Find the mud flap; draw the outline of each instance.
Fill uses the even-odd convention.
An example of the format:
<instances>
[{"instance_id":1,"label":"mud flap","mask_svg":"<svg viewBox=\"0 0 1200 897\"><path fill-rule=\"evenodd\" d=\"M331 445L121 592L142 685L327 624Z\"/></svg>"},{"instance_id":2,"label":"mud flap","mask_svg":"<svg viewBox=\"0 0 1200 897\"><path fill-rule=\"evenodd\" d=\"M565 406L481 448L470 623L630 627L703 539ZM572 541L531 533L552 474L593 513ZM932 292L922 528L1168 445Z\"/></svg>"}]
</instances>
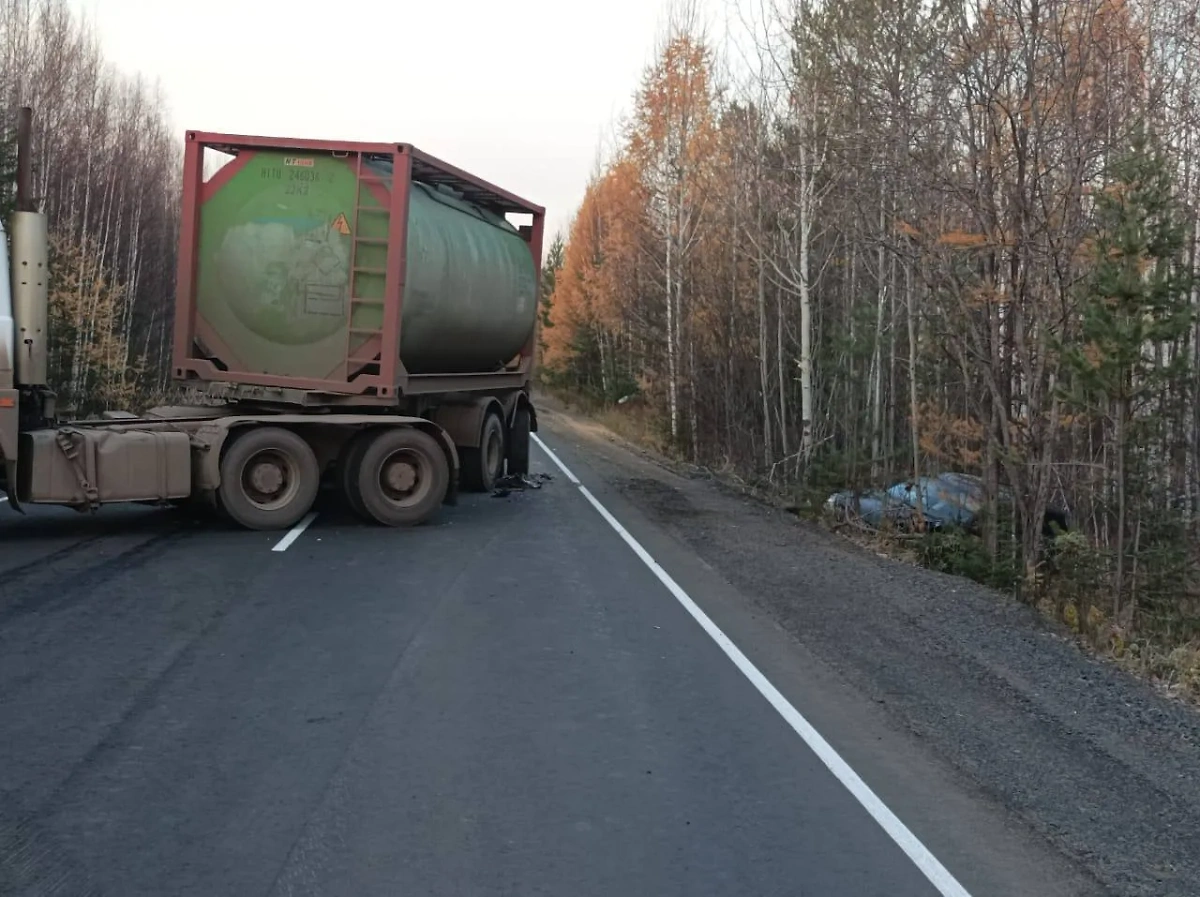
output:
<instances>
[{"instance_id":1,"label":"mud flap","mask_svg":"<svg viewBox=\"0 0 1200 897\"><path fill-rule=\"evenodd\" d=\"M25 513L23 508L17 496L16 488L17 466L16 461L6 459L4 463L5 467L5 492L7 496L9 505L19 513Z\"/></svg>"},{"instance_id":2,"label":"mud flap","mask_svg":"<svg viewBox=\"0 0 1200 897\"><path fill-rule=\"evenodd\" d=\"M448 451L448 459L452 462L450 466L450 475L447 489L442 504L451 507L457 506L458 502L460 473L456 447L447 438L444 443Z\"/></svg>"}]
</instances>

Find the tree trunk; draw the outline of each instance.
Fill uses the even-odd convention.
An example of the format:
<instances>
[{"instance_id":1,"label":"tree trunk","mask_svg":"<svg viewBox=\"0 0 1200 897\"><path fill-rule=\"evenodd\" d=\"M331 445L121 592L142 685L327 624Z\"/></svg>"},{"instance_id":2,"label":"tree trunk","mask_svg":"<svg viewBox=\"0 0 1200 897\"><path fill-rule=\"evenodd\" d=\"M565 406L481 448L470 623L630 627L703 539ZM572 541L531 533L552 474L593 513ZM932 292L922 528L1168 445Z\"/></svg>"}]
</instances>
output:
<instances>
[{"instance_id":1,"label":"tree trunk","mask_svg":"<svg viewBox=\"0 0 1200 897\"><path fill-rule=\"evenodd\" d=\"M673 445L677 443L679 432L678 407L677 344L677 323L675 315L675 277L673 248L674 236L669 230L666 243L666 305L667 327L668 377L668 393L670 432Z\"/></svg>"},{"instance_id":2,"label":"tree trunk","mask_svg":"<svg viewBox=\"0 0 1200 897\"><path fill-rule=\"evenodd\" d=\"M758 245L757 262L757 284L756 299L758 319L759 345L759 367L763 422L763 459L764 467L769 469L772 463L773 447L771 417L768 329L766 306L766 264L763 247L762 180L760 170L756 176L757 222L756 241Z\"/></svg>"},{"instance_id":3,"label":"tree trunk","mask_svg":"<svg viewBox=\"0 0 1200 897\"><path fill-rule=\"evenodd\" d=\"M905 265L905 281L907 332L909 347L908 372L910 408L910 438L912 446L912 472L914 483L918 484L916 491L918 519L923 519L924 511L922 493L919 485L921 475L919 433L919 404L917 378L917 369L916 312L914 308L914 295L911 266Z\"/></svg>"},{"instance_id":4,"label":"tree trunk","mask_svg":"<svg viewBox=\"0 0 1200 897\"><path fill-rule=\"evenodd\" d=\"M1128 402L1125 397L1116 398L1114 409L1114 416L1116 468L1116 483L1118 509L1116 529L1116 568L1113 595L1113 617L1119 620L1123 609L1123 600L1125 568L1126 518L1126 441Z\"/></svg>"}]
</instances>

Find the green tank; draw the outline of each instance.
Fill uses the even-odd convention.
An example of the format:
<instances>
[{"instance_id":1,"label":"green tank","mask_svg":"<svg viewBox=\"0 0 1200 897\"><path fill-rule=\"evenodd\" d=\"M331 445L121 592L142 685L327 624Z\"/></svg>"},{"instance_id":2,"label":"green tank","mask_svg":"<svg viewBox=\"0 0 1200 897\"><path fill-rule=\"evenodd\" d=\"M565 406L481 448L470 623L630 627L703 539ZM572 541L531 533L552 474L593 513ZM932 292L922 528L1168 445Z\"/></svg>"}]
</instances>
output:
<instances>
[{"instance_id":1,"label":"green tank","mask_svg":"<svg viewBox=\"0 0 1200 897\"><path fill-rule=\"evenodd\" d=\"M327 380L347 377L347 358L368 357L377 346L382 325L387 226L386 192L364 185L359 199L356 174L347 158L260 151L230 177L215 176L200 209L197 283L198 339L229 370ZM406 276L401 324L400 358L409 374L490 372L503 366L520 352L535 328L537 271L528 245L508 220L466 201L446 189L415 181L410 191ZM372 163L369 177L391 177L391 163ZM351 309L351 258L355 272Z\"/></svg>"}]
</instances>

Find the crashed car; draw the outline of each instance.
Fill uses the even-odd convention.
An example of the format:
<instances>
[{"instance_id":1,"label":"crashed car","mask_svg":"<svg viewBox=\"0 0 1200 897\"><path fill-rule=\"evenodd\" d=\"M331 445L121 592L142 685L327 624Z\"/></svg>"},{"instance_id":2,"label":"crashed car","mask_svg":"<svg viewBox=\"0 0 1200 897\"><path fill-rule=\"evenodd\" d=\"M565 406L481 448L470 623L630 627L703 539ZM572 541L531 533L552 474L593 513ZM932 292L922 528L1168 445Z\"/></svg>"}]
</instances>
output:
<instances>
[{"instance_id":1,"label":"crashed car","mask_svg":"<svg viewBox=\"0 0 1200 897\"><path fill-rule=\"evenodd\" d=\"M940 530L955 527L978 532L985 493L983 480L977 476L954 472L945 472L937 475L899 481L885 489L862 492L843 491L832 494L826 501L826 509L840 520L857 518L872 528L893 528L903 530ZM1068 529L1068 514L1060 508L1048 508L1043 524L1043 533L1051 536L1055 526L1064 531ZM1012 492L1006 487L1000 487L998 498L1001 503L1012 506ZM919 525L917 514L917 495L921 496L921 507L924 526Z\"/></svg>"}]
</instances>

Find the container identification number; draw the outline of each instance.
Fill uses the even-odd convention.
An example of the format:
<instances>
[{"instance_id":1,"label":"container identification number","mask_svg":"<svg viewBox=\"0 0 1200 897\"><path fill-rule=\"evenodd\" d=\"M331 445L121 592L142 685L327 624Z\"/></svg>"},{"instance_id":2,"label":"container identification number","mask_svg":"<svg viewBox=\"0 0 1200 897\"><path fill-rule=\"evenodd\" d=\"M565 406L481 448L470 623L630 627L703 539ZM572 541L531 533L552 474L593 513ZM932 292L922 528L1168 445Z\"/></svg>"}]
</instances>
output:
<instances>
[{"instance_id":1,"label":"container identification number","mask_svg":"<svg viewBox=\"0 0 1200 897\"><path fill-rule=\"evenodd\" d=\"M307 168L290 168L285 176L283 167L265 166L260 171L260 176L262 180L286 181L285 195L308 195L310 184L321 182L320 172ZM327 182L331 182L333 178L326 178Z\"/></svg>"}]
</instances>

